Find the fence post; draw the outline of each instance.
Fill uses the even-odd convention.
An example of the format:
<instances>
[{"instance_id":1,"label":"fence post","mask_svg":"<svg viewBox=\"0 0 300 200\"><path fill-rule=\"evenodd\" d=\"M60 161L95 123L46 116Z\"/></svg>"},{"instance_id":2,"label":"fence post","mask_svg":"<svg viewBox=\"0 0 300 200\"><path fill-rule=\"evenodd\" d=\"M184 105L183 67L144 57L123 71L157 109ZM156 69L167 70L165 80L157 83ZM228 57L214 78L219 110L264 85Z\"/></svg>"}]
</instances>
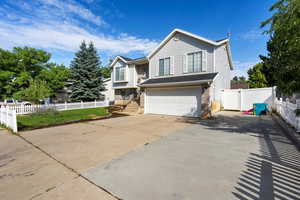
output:
<instances>
[{"instance_id":1,"label":"fence post","mask_svg":"<svg viewBox=\"0 0 300 200\"><path fill-rule=\"evenodd\" d=\"M296 116L296 132L300 132L300 116ZM297 105L296 109L300 110L300 99L296 99L296 105Z\"/></svg>"},{"instance_id":2,"label":"fence post","mask_svg":"<svg viewBox=\"0 0 300 200\"><path fill-rule=\"evenodd\" d=\"M240 89L239 93L240 91L240 111L244 110L243 109L243 96L242 92L243 94L243 89Z\"/></svg>"},{"instance_id":3,"label":"fence post","mask_svg":"<svg viewBox=\"0 0 300 200\"><path fill-rule=\"evenodd\" d=\"M65 110L67 110L67 102L65 100Z\"/></svg>"},{"instance_id":4,"label":"fence post","mask_svg":"<svg viewBox=\"0 0 300 200\"><path fill-rule=\"evenodd\" d=\"M3 108L1 106L0 109L0 124L2 124L3 118L2 112Z\"/></svg>"},{"instance_id":5,"label":"fence post","mask_svg":"<svg viewBox=\"0 0 300 200\"><path fill-rule=\"evenodd\" d=\"M83 108L83 101L81 101L81 108Z\"/></svg>"},{"instance_id":6,"label":"fence post","mask_svg":"<svg viewBox=\"0 0 300 200\"><path fill-rule=\"evenodd\" d=\"M9 109L10 108L6 107L6 119L5 124L7 128L8 126L8 120L9 116L8 113Z\"/></svg>"},{"instance_id":7,"label":"fence post","mask_svg":"<svg viewBox=\"0 0 300 200\"><path fill-rule=\"evenodd\" d=\"M24 114L25 110L24 112L24 104L21 104L20 114Z\"/></svg>"},{"instance_id":8,"label":"fence post","mask_svg":"<svg viewBox=\"0 0 300 200\"><path fill-rule=\"evenodd\" d=\"M96 100L95 98L94 107L96 107Z\"/></svg>"},{"instance_id":9,"label":"fence post","mask_svg":"<svg viewBox=\"0 0 300 200\"><path fill-rule=\"evenodd\" d=\"M276 110L276 107L275 109L276 105L275 101L277 100L276 97L276 86L275 86L273 87L272 88L272 105L271 106L273 110Z\"/></svg>"},{"instance_id":10,"label":"fence post","mask_svg":"<svg viewBox=\"0 0 300 200\"><path fill-rule=\"evenodd\" d=\"M13 110L12 113L12 128L14 133L17 133L18 129L17 128L17 123L16 110Z\"/></svg>"}]
</instances>

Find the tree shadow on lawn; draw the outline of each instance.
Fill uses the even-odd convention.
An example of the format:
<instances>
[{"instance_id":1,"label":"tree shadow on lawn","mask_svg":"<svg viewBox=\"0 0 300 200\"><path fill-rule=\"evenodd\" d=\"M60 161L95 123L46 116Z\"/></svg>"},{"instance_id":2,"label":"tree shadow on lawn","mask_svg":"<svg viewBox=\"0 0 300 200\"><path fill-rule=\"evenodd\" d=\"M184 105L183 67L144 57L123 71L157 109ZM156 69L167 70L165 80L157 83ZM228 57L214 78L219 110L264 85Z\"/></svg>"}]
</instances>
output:
<instances>
[{"instance_id":1,"label":"tree shadow on lawn","mask_svg":"<svg viewBox=\"0 0 300 200\"><path fill-rule=\"evenodd\" d=\"M220 115L215 119L209 120L198 120L190 118L186 118L178 119L188 123L201 125L210 130L221 131L234 134L246 134L257 138L259 142L259 153L250 153L245 164L245 170L242 171L232 193L236 198L242 200L246 199L257 200L266 200L279 199L281 200L300 199L300 154L296 147L292 143L281 131L280 127L268 116L240 116L237 114L232 116Z\"/></svg>"}]
</instances>

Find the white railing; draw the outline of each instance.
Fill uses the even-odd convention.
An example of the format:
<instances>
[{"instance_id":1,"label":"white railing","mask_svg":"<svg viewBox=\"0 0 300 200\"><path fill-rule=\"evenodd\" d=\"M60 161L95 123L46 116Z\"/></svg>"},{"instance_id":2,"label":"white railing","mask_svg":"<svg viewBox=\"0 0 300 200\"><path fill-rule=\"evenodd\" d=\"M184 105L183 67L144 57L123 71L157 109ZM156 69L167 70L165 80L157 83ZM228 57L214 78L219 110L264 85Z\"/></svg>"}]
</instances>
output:
<instances>
[{"instance_id":1,"label":"white railing","mask_svg":"<svg viewBox=\"0 0 300 200\"><path fill-rule=\"evenodd\" d=\"M16 133L17 131L17 126L16 111L14 110L12 110L8 108L1 107L0 110L0 124L11 129Z\"/></svg>"},{"instance_id":2,"label":"white railing","mask_svg":"<svg viewBox=\"0 0 300 200\"><path fill-rule=\"evenodd\" d=\"M295 128L297 132L300 132L300 117L296 115L295 111L297 108L300 109L300 103L298 99L297 102L298 100L297 104L294 104L290 102L286 101L282 101L282 99L275 99L273 106L273 110L274 108L280 115L283 119Z\"/></svg>"},{"instance_id":3,"label":"white railing","mask_svg":"<svg viewBox=\"0 0 300 200\"><path fill-rule=\"evenodd\" d=\"M10 105L4 106L2 105L3 108L7 107L12 110L15 110L17 115L20 114L27 114L32 113L40 109L49 109L51 108L60 111L67 110L80 109L87 108L104 107L108 106L108 101L95 101L91 102L85 102L67 103L57 104L37 105Z\"/></svg>"}]
</instances>

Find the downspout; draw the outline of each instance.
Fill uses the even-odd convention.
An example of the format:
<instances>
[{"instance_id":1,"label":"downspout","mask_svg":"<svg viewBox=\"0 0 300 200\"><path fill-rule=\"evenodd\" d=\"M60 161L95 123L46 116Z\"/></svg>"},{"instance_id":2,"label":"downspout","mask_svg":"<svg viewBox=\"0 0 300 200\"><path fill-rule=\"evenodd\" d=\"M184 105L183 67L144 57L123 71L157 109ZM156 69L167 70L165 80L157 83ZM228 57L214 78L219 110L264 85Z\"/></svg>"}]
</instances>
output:
<instances>
[{"instance_id":1,"label":"downspout","mask_svg":"<svg viewBox=\"0 0 300 200\"><path fill-rule=\"evenodd\" d=\"M216 63L215 56L216 47L213 47L213 73L217 72L216 71L216 65L215 67ZM215 84L213 80L212 84L213 94L213 101L215 101L216 92L215 89Z\"/></svg>"}]
</instances>

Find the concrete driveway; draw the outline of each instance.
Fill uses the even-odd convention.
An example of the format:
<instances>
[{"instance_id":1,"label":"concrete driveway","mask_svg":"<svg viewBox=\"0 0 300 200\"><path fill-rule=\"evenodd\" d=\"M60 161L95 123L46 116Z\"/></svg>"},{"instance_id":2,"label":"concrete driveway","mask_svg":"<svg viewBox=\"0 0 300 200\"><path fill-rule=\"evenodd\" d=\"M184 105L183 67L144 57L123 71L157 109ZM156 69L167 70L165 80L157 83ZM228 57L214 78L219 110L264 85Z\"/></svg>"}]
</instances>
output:
<instances>
[{"instance_id":1,"label":"concrete driveway","mask_svg":"<svg viewBox=\"0 0 300 200\"><path fill-rule=\"evenodd\" d=\"M154 141L161 137L177 130L183 129L187 124L180 122L176 122L176 117L167 116L145 115L139 116L129 116L89 122L68 125L22 132L20 137L8 133L3 131L0 132L0 199L6 200L29 199L59 199L63 200L68 199L92 199L109 200L115 198L111 195L81 176L82 173L91 168L109 161Z\"/></svg>"},{"instance_id":2,"label":"concrete driveway","mask_svg":"<svg viewBox=\"0 0 300 200\"><path fill-rule=\"evenodd\" d=\"M103 164L84 173L85 177L122 199L129 200L151 200L155 199L168 200L229 199L260 199L264 200L281 199L300 199L300 155L293 145L289 142L269 116L255 117L233 112L224 112L219 114L217 120L189 121L190 125L186 128L177 131L155 142L110 162Z\"/></svg>"},{"instance_id":3,"label":"concrete driveway","mask_svg":"<svg viewBox=\"0 0 300 200\"><path fill-rule=\"evenodd\" d=\"M40 199L98 199L102 200L123 199L127 200L180 199L300 199L300 155L293 145L288 141L274 122L267 116L260 117L248 116L233 112L221 112L215 120L205 120L201 121L187 120L169 116L147 115L123 117L36 130L22 133L20 137L6 133L0 132L0 199Z\"/></svg>"}]
</instances>

